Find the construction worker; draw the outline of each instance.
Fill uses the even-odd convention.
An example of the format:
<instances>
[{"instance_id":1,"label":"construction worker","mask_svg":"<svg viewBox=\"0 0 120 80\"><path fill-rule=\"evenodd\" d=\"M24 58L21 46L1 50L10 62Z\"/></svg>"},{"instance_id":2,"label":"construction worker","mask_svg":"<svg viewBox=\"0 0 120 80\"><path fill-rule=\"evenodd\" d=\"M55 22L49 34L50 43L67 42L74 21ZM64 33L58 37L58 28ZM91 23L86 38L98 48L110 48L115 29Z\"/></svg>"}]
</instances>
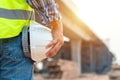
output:
<instances>
[{"instance_id":1,"label":"construction worker","mask_svg":"<svg viewBox=\"0 0 120 80\"><path fill-rule=\"evenodd\" d=\"M0 0L0 80L33 80L33 63L34 63L29 57L25 57L23 51L22 46L21 33L24 26L28 26L31 21L34 21L34 10L36 10L41 18L40 19L42 24L50 26L52 30L53 42L52 42L45 47L47 48L52 46L52 48L51 50L47 52L47 57L51 57L55 55L62 45L63 43L63 31L61 19L59 11L58 11L56 3L55 4L54 0ZM40 35L42 35L41 33Z\"/></svg>"}]
</instances>

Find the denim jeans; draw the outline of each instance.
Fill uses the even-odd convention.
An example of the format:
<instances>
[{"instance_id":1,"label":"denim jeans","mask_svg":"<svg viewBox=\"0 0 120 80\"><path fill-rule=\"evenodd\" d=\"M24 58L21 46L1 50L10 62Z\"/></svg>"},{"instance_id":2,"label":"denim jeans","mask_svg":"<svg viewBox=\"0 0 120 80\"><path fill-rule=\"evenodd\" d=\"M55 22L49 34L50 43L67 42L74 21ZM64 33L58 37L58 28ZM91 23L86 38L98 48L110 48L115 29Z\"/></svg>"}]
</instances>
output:
<instances>
[{"instance_id":1,"label":"denim jeans","mask_svg":"<svg viewBox=\"0 0 120 80\"><path fill-rule=\"evenodd\" d=\"M21 35L19 35L19 36L7 39L0 39L0 80L33 80L33 61L29 58L24 56L24 55L22 47Z\"/></svg>"}]
</instances>

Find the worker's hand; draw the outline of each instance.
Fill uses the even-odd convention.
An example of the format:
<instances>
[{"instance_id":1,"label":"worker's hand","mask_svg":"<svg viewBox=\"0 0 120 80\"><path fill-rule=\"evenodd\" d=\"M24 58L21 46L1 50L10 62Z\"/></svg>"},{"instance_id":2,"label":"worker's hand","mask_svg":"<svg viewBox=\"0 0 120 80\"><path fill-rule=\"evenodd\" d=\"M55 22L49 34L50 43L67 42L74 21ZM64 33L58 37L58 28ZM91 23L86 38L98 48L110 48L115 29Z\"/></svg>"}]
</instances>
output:
<instances>
[{"instance_id":1,"label":"worker's hand","mask_svg":"<svg viewBox=\"0 0 120 80\"><path fill-rule=\"evenodd\" d=\"M53 47L47 52L46 56L48 57L52 57L55 56L63 44L64 43L63 36L63 27L61 21L56 21L51 23L52 28L52 32L53 40L51 43L46 46L46 48L48 48Z\"/></svg>"}]
</instances>

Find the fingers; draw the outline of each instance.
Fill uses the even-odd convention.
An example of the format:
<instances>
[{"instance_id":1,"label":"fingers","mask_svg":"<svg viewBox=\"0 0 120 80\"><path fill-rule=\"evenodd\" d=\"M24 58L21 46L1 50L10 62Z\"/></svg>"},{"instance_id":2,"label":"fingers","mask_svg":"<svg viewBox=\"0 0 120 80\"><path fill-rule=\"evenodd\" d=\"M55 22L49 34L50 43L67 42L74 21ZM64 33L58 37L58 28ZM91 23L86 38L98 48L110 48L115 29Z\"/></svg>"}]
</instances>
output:
<instances>
[{"instance_id":1,"label":"fingers","mask_svg":"<svg viewBox=\"0 0 120 80\"><path fill-rule=\"evenodd\" d=\"M46 46L46 48L49 48L53 46L57 43L57 40L53 40L51 43Z\"/></svg>"},{"instance_id":2,"label":"fingers","mask_svg":"<svg viewBox=\"0 0 120 80\"><path fill-rule=\"evenodd\" d=\"M56 44L55 42L55 45L48 51L46 55L47 57L51 57L55 56L63 44L63 42L59 41L58 40Z\"/></svg>"}]
</instances>

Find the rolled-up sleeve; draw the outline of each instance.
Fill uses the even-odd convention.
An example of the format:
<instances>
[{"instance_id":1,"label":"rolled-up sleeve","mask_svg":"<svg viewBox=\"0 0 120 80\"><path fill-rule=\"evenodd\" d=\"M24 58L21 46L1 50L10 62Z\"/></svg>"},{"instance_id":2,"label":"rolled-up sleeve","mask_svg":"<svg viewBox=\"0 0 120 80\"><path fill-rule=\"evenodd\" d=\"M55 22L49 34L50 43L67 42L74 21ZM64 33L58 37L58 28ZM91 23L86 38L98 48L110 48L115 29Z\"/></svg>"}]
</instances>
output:
<instances>
[{"instance_id":1,"label":"rolled-up sleeve","mask_svg":"<svg viewBox=\"0 0 120 80\"><path fill-rule=\"evenodd\" d=\"M59 21L61 19L61 15L58 9L58 5L56 4L54 0L27 0L28 4L36 10L41 19L40 19L42 24L48 24L53 21Z\"/></svg>"}]
</instances>

